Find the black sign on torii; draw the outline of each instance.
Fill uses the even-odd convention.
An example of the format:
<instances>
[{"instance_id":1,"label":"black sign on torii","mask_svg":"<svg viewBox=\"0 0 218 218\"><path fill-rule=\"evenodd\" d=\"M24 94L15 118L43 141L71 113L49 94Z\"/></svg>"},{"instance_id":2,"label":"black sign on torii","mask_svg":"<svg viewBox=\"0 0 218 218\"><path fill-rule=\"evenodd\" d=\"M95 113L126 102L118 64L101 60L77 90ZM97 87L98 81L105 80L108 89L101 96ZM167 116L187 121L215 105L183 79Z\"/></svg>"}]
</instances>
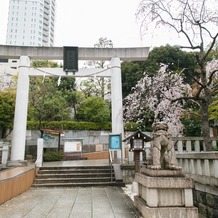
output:
<instances>
[{"instance_id":1,"label":"black sign on torii","mask_svg":"<svg viewBox=\"0 0 218 218\"><path fill-rule=\"evenodd\" d=\"M67 46L63 47L63 69L66 73L67 75L68 73L69 72L73 72L74 75L76 71L77 73L78 71L78 47L72 47Z\"/></svg>"}]
</instances>

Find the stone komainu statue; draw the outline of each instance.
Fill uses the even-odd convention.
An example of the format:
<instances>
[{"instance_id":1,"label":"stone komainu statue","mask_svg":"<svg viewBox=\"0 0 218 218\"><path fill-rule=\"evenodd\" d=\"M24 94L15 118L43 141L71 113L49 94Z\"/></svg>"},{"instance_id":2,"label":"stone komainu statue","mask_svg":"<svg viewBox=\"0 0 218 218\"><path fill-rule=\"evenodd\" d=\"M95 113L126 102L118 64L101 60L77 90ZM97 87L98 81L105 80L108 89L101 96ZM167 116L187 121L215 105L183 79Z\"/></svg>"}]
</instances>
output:
<instances>
[{"instance_id":1,"label":"stone komainu statue","mask_svg":"<svg viewBox=\"0 0 218 218\"><path fill-rule=\"evenodd\" d=\"M151 165L148 166L148 168L156 170L163 169L177 170L181 170L181 167L178 167L176 160L176 156L174 147L173 143L171 139L171 134L168 133L168 126L166 123L158 122L159 123L155 123L151 126L153 127L152 138L153 139L151 143Z\"/></svg>"}]
</instances>

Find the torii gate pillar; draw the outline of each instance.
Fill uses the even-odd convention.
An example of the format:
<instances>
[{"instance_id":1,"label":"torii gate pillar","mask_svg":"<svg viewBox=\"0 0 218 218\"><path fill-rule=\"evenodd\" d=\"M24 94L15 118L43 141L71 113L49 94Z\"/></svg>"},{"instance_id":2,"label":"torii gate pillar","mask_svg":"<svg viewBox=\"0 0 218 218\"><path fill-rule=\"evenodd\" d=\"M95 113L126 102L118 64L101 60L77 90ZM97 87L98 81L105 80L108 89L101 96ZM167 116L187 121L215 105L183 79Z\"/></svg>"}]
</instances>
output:
<instances>
[{"instance_id":1,"label":"torii gate pillar","mask_svg":"<svg viewBox=\"0 0 218 218\"><path fill-rule=\"evenodd\" d=\"M27 117L28 104L29 84L29 77L28 73L30 65L30 60L28 56L21 56L20 59L20 64L18 77L17 88L16 97L15 112L14 121L13 134L12 141L11 156L11 160L13 161L20 160L24 160L25 152L26 129Z\"/></svg>"},{"instance_id":2,"label":"torii gate pillar","mask_svg":"<svg viewBox=\"0 0 218 218\"><path fill-rule=\"evenodd\" d=\"M122 98L122 86L121 73L121 69L120 58L116 57L111 59L111 96L112 116L112 133L115 134L122 134L122 136L124 136L123 117ZM123 161L123 158L125 158L125 148L123 145L122 148L121 152L118 152L117 155L117 159Z\"/></svg>"}]
</instances>

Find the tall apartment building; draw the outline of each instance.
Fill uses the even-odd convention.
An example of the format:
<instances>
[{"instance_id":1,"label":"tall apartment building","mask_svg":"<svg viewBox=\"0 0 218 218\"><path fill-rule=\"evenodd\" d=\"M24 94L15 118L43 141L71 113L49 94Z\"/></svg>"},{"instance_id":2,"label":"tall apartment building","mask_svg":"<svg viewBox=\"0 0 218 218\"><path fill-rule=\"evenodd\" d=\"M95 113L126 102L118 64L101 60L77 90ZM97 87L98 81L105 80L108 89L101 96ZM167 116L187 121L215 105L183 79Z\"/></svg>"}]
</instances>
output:
<instances>
[{"instance_id":1,"label":"tall apartment building","mask_svg":"<svg viewBox=\"0 0 218 218\"><path fill-rule=\"evenodd\" d=\"M30 46L53 46L54 42L54 34L55 16L56 0L10 0L9 7L8 19L7 32L6 43L7 45Z\"/></svg>"}]
</instances>

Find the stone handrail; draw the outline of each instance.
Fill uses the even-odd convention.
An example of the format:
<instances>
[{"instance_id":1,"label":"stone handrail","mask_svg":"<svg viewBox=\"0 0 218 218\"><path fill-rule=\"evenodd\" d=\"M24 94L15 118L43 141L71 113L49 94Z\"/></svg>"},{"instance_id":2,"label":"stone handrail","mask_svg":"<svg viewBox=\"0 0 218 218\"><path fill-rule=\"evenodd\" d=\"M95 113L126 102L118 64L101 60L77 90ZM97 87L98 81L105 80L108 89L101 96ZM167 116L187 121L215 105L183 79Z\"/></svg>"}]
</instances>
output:
<instances>
[{"instance_id":1,"label":"stone handrail","mask_svg":"<svg viewBox=\"0 0 218 218\"><path fill-rule=\"evenodd\" d=\"M1 164L2 166L6 166L8 160L9 154L9 147L8 143L4 143L3 145L3 142L0 142L0 150L2 153L1 160Z\"/></svg>"},{"instance_id":2,"label":"stone handrail","mask_svg":"<svg viewBox=\"0 0 218 218\"><path fill-rule=\"evenodd\" d=\"M175 143L175 150L178 152L176 153L187 152L197 152L206 151L203 137L172 137L172 139ZM214 147L216 147L218 142L218 137L211 137L212 145Z\"/></svg>"},{"instance_id":3,"label":"stone handrail","mask_svg":"<svg viewBox=\"0 0 218 218\"><path fill-rule=\"evenodd\" d=\"M177 153L177 159L179 166L181 166L188 177L192 178L194 181L203 185L206 185L218 187L218 152L213 151L215 152L195 152Z\"/></svg>"}]
</instances>

